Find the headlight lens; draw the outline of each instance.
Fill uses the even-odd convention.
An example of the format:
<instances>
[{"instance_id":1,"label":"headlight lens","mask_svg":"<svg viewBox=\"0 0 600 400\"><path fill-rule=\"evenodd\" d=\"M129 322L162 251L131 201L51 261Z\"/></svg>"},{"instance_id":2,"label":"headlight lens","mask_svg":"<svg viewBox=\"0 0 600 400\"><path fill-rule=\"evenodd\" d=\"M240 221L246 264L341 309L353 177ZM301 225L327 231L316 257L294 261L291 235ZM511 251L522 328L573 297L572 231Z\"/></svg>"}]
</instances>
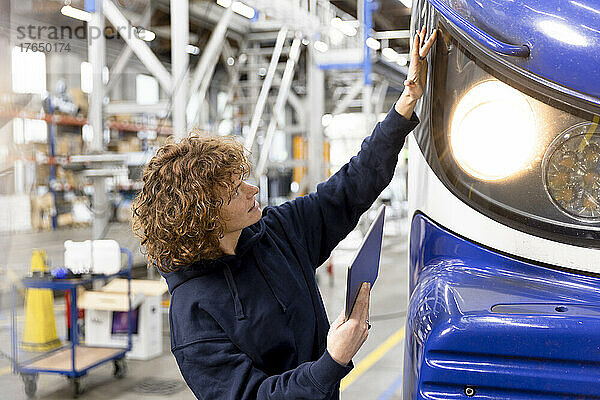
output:
<instances>
[{"instance_id":1,"label":"headlight lens","mask_svg":"<svg viewBox=\"0 0 600 400\"><path fill-rule=\"evenodd\" d=\"M477 84L470 89L459 102L453 115L450 133L450 145L454 157L462 169L473 177L483 180L497 180L505 178L525 168L532 161L536 144L536 136L534 114L532 108L523 94L499 80L488 80Z\"/></svg>"},{"instance_id":2,"label":"headlight lens","mask_svg":"<svg viewBox=\"0 0 600 400\"><path fill-rule=\"evenodd\" d=\"M600 135L595 133L596 123L583 123L570 128L557 137L548 149L544 157L543 166L545 187L553 203L562 211L574 218L584 222L600 222Z\"/></svg>"},{"instance_id":3,"label":"headlight lens","mask_svg":"<svg viewBox=\"0 0 600 400\"><path fill-rule=\"evenodd\" d=\"M502 69L501 65L487 59L485 51L480 52L478 60L448 32L444 22L440 20L438 38L435 48L431 96L425 96L424 106L430 106L430 124L416 129L415 136L432 169L444 184L460 199L483 214L521 231L555 240L592 247L600 247L600 130L595 131L600 113L594 114L570 103L567 97L552 97L540 90L525 77Z\"/></svg>"}]
</instances>

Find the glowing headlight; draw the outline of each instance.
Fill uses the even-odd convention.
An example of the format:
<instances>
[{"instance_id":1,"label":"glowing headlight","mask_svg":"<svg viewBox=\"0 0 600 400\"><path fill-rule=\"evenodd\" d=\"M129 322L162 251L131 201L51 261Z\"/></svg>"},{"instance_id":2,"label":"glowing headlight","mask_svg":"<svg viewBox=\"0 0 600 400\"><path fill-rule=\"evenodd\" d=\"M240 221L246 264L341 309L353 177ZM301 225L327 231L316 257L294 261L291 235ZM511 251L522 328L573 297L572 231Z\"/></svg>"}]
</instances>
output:
<instances>
[{"instance_id":1,"label":"glowing headlight","mask_svg":"<svg viewBox=\"0 0 600 400\"><path fill-rule=\"evenodd\" d=\"M583 123L571 127L556 138L546 152L543 162L544 182L546 190L554 205L571 217L581 221L592 222L600 221L600 136L595 131L597 125L593 123Z\"/></svg>"},{"instance_id":2,"label":"glowing headlight","mask_svg":"<svg viewBox=\"0 0 600 400\"><path fill-rule=\"evenodd\" d=\"M459 102L452 118L450 134L450 145L454 157L462 169L475 178L488 181L503 179L525 169L533 158L537 143L534 114L529 102L520 92L497 80L488 80L473 86Z\"/></svg>"}]
</instances>

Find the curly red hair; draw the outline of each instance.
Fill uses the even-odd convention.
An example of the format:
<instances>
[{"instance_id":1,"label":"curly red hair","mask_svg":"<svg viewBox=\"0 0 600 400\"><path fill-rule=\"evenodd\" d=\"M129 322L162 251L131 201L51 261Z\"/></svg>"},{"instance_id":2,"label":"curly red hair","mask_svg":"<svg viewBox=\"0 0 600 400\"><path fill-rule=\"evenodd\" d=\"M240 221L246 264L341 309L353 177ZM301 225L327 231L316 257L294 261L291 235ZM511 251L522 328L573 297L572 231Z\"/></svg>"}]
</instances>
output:
<instances>
[{"instance_id":1,"label":"curly red hair","mask_svg":"<svg viewBox=\"0 0 600 400\"><path fill-rule=\"evenodd\" d=\"M145 254L150 264L155 265L163 272L168 272L202 259L213 259L223 255L219 242L224 230L224 224L221 218L220 211L224 201L223 196L232 196L234 177L239 176L243 179L248 176L250 169L245 148L235 138L208 136L203 136L196 133L177 143L171 142L161 147L145 168L143 174L143 188L134 200L132 207L133 214L132 229L140 239Z\"/></svg>"}]
</instances>

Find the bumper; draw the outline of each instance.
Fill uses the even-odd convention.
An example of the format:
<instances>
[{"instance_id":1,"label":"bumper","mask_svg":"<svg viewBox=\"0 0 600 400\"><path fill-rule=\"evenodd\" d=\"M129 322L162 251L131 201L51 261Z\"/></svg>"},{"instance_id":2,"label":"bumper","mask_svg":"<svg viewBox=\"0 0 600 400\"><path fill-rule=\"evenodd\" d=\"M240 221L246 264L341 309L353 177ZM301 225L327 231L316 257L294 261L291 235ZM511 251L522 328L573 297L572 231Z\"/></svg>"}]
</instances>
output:
<instances>
[{"instance_id":1,"label":"bumper","mask_svg":"<svg viewBox=\"0 0 600 400\"><path fill-rule=\"evenodd\" d=\"M403 387L403 399L451 399L468 397L491 399L529 399L600 398L600 278L552 269L517 260L479 246L440 227L423 215L417 214L412 221L410 251L410 300L407 318Z\"/></svg>"}]
</instances>

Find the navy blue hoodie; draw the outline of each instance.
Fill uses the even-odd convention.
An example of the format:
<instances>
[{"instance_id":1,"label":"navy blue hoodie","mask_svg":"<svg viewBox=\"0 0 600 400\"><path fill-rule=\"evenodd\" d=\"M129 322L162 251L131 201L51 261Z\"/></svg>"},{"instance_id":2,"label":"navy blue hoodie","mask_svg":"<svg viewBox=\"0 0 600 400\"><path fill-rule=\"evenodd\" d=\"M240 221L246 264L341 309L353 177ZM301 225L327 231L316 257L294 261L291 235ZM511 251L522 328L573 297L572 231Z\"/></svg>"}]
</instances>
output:
<instances>
[{"instance_id":1,"label":"navy blue hoodie","mask_svg":"<svg viewBox=\"0 0 600 400\"><path fill-rule=\"evenodd\" d=\"M324 183L318 184L317 191L275 207L266 207L258 223L243 229L234 254L214 260L200 261L165 275L171 295L170 320L172 350L185 380L198 399L339 399L339 381L352 369L352 365L343 366L334 361L325 349L329 323L315 278L315 269L328 258L332 250L356 225L361 214L368 209L383 189L390 183L405 136L419 123L415 115L409 121L392 109L384 120L377 124L371 136L363 141L360 152Z\"/></svg>"}]
</instances>

